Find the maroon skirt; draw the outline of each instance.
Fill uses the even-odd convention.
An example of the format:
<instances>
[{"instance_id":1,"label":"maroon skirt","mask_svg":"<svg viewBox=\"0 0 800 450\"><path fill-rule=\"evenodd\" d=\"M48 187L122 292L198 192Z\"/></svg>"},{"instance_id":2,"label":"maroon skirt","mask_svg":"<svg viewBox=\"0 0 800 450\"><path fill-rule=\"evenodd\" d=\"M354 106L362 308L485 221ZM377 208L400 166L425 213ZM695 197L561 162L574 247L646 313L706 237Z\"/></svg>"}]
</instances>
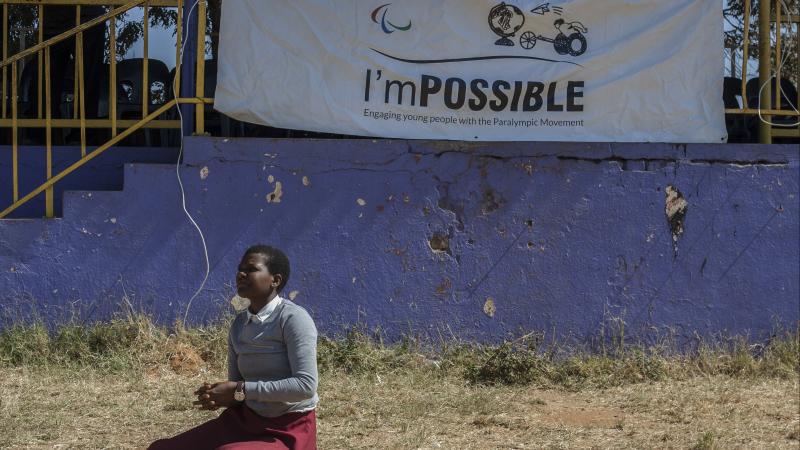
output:
<instances>
[{"instance_id":1,"label":"maroon skirt","mask_svg":"<svg viewBox=\"0 0 800 450\"><path fill-rule=\"evenodd\" d=\"M172 438L159 440L150 445L149 450L184 449L216 449L225 450L268 449L316 450L316 420L315 411L300 413L289 413L273 418L262 417L243 404L242 406L227 408L220 416Z\"/></svg>"}]
</instances>

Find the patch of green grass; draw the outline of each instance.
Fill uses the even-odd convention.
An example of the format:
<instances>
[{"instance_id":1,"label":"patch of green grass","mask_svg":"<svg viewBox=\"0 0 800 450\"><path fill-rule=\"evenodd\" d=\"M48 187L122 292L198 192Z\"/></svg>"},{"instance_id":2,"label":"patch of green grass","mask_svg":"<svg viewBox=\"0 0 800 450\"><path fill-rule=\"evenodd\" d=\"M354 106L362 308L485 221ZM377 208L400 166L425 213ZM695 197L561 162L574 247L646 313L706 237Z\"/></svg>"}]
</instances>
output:
<instances>
[{"instance_id":1,"label":"patch of green grass","mask_svg":"<svg viewBox=\"0 0 800 450\"><path fill-rule=\"evenodd\" d=\"M410 340L405 340L395 345L385 346L378 337L372 337L363 330L354 328L350 330L343 336L333 339L320 337L318 343L318 364L320 371L339 371L349 374L355 374L359 375L382 372L390 372L400 370L416 369L429 365L436 368L435 363L420 353L417 342Z\"/></svg>"},{"instance_id":2,"label":"patch of green grass","mask_svg":"<svg viewBox=\"0 0 800 450\"><path fill-rule=\"evenodd\" d=\"M419 340L409 339L393 345L384 345L377 334L370 334L361 329L353 329L337 339L319 338L318 363L321 372L339 372L355 375L408 372L444 377L458 376L473 384L486 385L530 385L571 390L602 388L669 379L683 379L700 375L722 375L737 378L754 378L761 377L787 379L800 373L800 343L797 332L778 333L766 344L753 344L741 338L700 345L696 351L685 354L664 346L650 348L617 342L612 352L593 352L545 343L544 333L532 333L496 346L456 343L447 343L434 351ZM228 320L206 327L185 329L179 326L170 329L156 325L145 315L132 317L87 325L67 324L50 333L43 325L12 326L0 332L0 366L9 367L65 366L72 367L90 367L103 373L140 373L148 368L170 365L173 370L196 370L200 366L215 370L226 367Z\"/></svg>"},{"instance_id":3,"label":"patch of green grass","mask_svg":"<svg viewBox=\"0 0 800 450\"><path fill-rule=\"evenodd\" d=\"M800 373L800 333L787 331L779 331L765 344L753 344L743 337L736 337L728 339L720 339L710 343L701 343L698 350L684 359L685 369L691 373L728 375L734 377L771 377L785 379L796 374Z\"/></svg>"},{"instance_id":4,"label":"patch of green grass","mask_svg":"<svg viewBox=\"0 0 800 450\"><path fill-rule=\"evenodd\" d=\"M662 380L667 376L667 360L651 351L635 348L609 357L585 352L568 352L553 347L541 349L541 339L527 338L512 342L508 342L496 347L484 347L479 356L466 363L464 372L465 378L474 383L485 384L535 384L545 387L561 387L569 389L579 389L585 387L607 387L638 382Z\"/></svg>"},{"instance_id":5,"label":"patch of green grass","mask_svg":"<svg viewBox=\"0 0 800 450\"><path fill-rule=\"evenodd\" d=\"M37 365L45 361L49 358L50 345L51 340L47 330L42 324L34 324L30 326L14 325L4 330L0 335L0 363L7 366Z\"/></svg>"},{"instance_id":6,"label":"patch of green grass","mask_svg":"<svg viewBox=\"0 0 800 450\"><path fill-rule=\"evenodd\" d=\"M717 447L715 447L715 438L712 432L705 432L699 439L696 444L689 448L692 450L712 450Z\"/></svg>"},{"instance_id":7,"label":"patch of green grass","mask_svg":"<svg viewBox=\"0 0 800 450\"><path fill-rule=\"evenodd\" d=\"M543 335L530 334L495 347L478 347L469 358L461 358L465 379L478 384L533 384L545 387L558 387L573 390L591 387L604 388L642 382L647 382L703 376L723 375L738 378L756 378L761 377L787 379L800 373L800 335L796 332L783 331L775 334L767 344L753 344L743 337L737 337L701 343L696 351L682 353L673 347L662 345L651 347L638 346L617 342L612 352L598 353L561 347L554 344L544 345Z\"/></svg>"},{"instance_id":8,"label":"patch of green grass","mask_svg":"<svg viewBox=\"0 0 800 450\"><path fill-rule=\"evenodd\" d=\"M227 352L227 323L201 328L184 329L177 327L173 330L155 325L146 315L126 318L85 325L75 324L66 324L51 332L41 322L26 326L15 325L0 332L0 366L11 367L35 367L64 366L76 368L89 367L104 373L124 373L167 362L177 348L188 348L210 364L224 365Z\"/></svg>"}]
</instances>

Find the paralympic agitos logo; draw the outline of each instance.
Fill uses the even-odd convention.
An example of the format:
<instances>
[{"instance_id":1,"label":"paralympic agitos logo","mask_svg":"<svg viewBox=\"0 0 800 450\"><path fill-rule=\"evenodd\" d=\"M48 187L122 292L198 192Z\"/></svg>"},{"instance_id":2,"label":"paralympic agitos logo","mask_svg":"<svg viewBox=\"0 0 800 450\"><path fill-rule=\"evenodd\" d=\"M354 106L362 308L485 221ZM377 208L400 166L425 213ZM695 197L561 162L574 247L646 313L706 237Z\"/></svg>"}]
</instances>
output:
<instances>
[{"instance_id":1,"label":"paralympic agitos logo","mask_svg":"<svg viewBox=\"0 0 800 450\"><path fill-rule=\"evenodd\" d=\"M382 29L386 34L390 34L396 31L407 31L411 29L412 25L411 21L409 20L408 24L404 26L398 26L387 19L387 14L391 3L387 3L376 8L371 14L371 18L373 22L380 25ZM377 19L380 14L380 20Z\"/></svg>"}]
</instances>

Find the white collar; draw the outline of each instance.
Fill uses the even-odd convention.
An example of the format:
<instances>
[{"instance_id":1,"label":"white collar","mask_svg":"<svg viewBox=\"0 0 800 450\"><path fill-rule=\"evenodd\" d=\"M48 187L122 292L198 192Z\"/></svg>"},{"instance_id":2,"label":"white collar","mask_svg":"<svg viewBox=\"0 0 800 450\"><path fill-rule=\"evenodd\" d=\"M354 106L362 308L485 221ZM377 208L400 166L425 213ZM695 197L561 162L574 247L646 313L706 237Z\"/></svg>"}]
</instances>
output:
<instances>
[{"instance_id":1,"label":"white collar","mask_svg":"<svg viewBox=\"0 0 800 450\"><path fill-rule=\"evenodd\" d=\"M246 309L248 317L248 322L264 323L279 305L282 303L283 299L279 295L269 302L263 307L255 314L251 313L249 309L250 308Z\"/></svg>"}]
</instances>

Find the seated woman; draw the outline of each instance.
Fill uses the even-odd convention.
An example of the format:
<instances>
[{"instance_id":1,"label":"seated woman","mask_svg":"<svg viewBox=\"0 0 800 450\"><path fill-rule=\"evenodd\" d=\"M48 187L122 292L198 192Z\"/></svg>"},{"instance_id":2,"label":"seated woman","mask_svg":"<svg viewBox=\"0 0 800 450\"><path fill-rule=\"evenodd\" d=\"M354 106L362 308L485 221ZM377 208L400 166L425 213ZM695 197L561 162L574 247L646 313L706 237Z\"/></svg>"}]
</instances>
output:
<instances>
[{"instance_id":1,"label":"seated woman","mask_svg":"<svg viewBox=\"0 0 800 450\"><path fill-rule=\"evenodd\" d=\"M226 409L216 418L172 438L156 441L149 448L155 450L168 449L277 449L316 450L316 423L315 410L318 400L316 392L318 381L316 357L317 332L313 321L305 309L279 295L289 279L290 267L288 258L279 249L257 244L246 251L239 265L236 279L238 295L250 300L250 307L236 316L230 328L228 348L228 381L204 384L195 393L199 399L193 403L206 410Z\"/></svg>"}]
</instances>

